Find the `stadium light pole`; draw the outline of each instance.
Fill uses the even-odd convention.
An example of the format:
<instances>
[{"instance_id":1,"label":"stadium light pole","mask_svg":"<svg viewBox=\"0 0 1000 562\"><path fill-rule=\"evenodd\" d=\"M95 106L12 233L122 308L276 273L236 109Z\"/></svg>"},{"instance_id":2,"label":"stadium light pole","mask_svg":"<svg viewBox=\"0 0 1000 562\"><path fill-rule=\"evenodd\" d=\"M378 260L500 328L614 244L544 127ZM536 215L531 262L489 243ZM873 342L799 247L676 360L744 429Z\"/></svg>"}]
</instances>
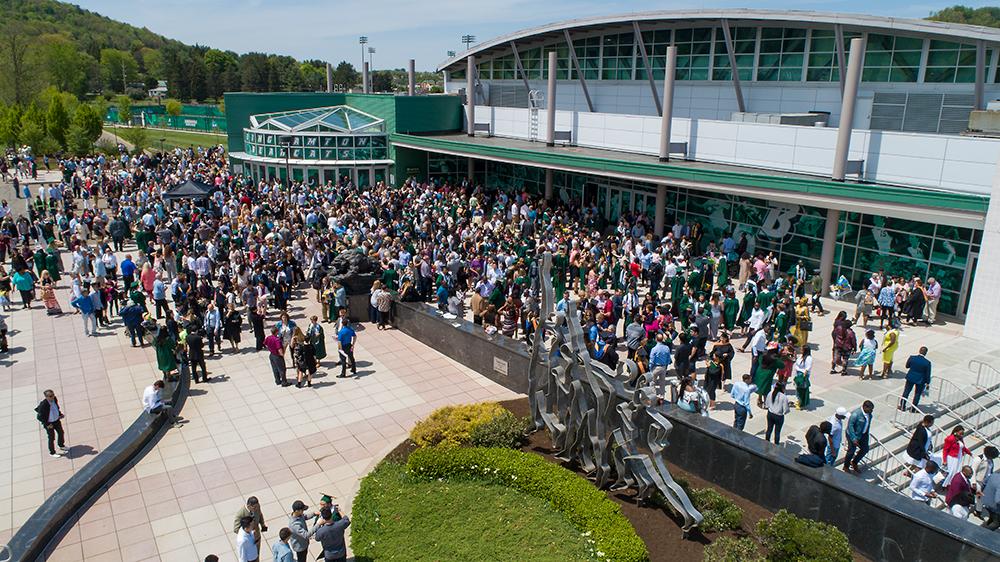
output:
<instances>
[{"instance_id":1,"label":"stadium light pole","mask_svg":"<svg viewBox=\"0 0 1000 562\"><path fill-rule=\"evenodd\" d=\"M374 71L374 54L376 53L376 49L373 47L368 47L369 60L370 68L371 71Z\"/></svg>"},{"instance_id":2,"label":"stadium light pole","mask_svg":"<svg viewBox=\"0 0 1000 562\"><path fill-rule=\"evenodd\" d=\"M475 42L476 40L476 36L472 35L463 35L462 37L462 41L465 45L466 46L466 50L469 50L471 44Z\"/></svg>"},{"instance_id":3,"label":"stadium light pole","mask_svg":"<svg viewBox=\"0 0 1000 562\"><path fill-rule=\"evenodd\" d=\"M365 57L365 46L368 42L368 37L366 36L360 36L359 39L359 44L361 45L362 59L362 66L364 65Z\"/></svg>"}]
</instances>

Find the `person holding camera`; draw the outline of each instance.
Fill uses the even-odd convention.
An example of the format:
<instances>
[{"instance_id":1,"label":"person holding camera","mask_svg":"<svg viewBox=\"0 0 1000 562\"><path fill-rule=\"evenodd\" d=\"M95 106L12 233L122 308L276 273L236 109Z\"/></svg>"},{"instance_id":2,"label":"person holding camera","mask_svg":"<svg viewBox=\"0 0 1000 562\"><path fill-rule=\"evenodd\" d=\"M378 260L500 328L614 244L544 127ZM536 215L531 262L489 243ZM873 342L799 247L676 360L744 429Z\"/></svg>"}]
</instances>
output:
<instances>
[{"instance_id":1,"label":"person holding camera","mask_svg":"<svg viewBox=\"0 0 1000 562\"><path fill-rule=\"evenodd\" d=\"M344 534L350 523L349 516L339 513L339 507L334 505L332 510L328 508L322 508L320 512L320 519L315 530L315 539L323 546L323 562L346 562L346 546ZM339 519L334 518L334 514L339 515Z\"/></svg>"},{"instance_id":2,"label":"person holding camera","mask_svg":"<svg viewBox=\"0 0 1000 562\"><path fill-rule=\"evenodd\" d=\"M261 540L261 533L267 532L267 527L263 516L258 498L254 496L248 497L245 505L237 513L234 519L234 533L239 534L241 530L246 527L243 523L244 519L248 517L251 518L250 531L253 536L255 544L259 548Z\"/></svg>"}]
</instances>

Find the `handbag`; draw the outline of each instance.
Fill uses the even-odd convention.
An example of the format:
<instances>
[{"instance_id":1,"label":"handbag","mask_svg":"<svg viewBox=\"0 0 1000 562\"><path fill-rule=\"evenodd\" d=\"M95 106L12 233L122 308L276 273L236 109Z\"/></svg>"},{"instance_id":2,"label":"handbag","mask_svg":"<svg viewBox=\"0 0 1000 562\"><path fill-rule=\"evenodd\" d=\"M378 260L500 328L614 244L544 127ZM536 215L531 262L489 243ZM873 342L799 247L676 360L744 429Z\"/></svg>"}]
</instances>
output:
<instances>
[{"instance_id":1,"label":"handbag","mask_svg":"<svg viewBox=\"0 0 1000 562\"><path fill-rule=\"evenodd\" d=\"M810 320L804 320L800 321L800 330L805 331L812 331L813 329L813 322Z\"/></svg>"}]
</instances>

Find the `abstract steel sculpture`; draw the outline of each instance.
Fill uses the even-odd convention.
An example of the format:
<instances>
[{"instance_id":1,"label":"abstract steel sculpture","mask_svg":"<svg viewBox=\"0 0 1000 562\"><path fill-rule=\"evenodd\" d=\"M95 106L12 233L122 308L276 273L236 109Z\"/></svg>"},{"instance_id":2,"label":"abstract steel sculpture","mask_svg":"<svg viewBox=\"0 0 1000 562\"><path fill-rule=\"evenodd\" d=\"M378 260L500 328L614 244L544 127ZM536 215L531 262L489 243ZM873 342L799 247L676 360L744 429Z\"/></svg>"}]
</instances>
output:
<instances>
[{"instance_id":1,"label":"abstract steel sculpture","mask_svg":"<svg viewBox=\"0 0 1000 562\"><path fill-rule=\"evenodd\" d=\"M584 334L578 318L575 299L567 297L564 310L555 311L551 254L547 252L539 259L538 276L540 291L540 326L532 343L528 377L528 397L535 431L545 428L549 431L559 459L578 463L601 489L609 485L612 489L635 488L639 500L647 500L658 491L685 521L683 529L685 534L700 523L703 517L694 507L684 491L672 478L662 457L672 426L659 408L654 407L656 396L648 373L640 377L636 364L628 359L620 361L615 373L603 363L592 361L584 341Z\"/></svg>"}]
</instances>

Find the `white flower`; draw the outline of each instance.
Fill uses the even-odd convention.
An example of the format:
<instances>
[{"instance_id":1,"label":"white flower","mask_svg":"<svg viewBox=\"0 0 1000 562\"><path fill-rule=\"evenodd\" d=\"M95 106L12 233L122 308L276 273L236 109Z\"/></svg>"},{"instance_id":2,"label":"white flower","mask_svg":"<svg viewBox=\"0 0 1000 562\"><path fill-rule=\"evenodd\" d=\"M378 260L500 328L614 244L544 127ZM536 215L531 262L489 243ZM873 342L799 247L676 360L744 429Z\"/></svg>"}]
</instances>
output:
<instances>
[{"instance_id":1,"label":"white flower","mask_svg":"<svg viewBox=\"0 0 1000 562\"><path fill-rule=\"evenodd\" d=\"M582 536L586 537L591 535L591 532L589 531L582 533Z\"/></svg>"},{"instance_id":2,"label":"white flower","mask_svg":"<svg viewBox=\"0 0 1000 562\"><path fill-rule=\"evenodd\" d=\"M595 554L597 554L597 557L602 558L604 557L604 553L600 551L599 551Z\"/></svg>"},{"instance_id":3,"label":"white flower","mask_svg":"<svg viewBox=\"0 0 1000 562\"><path fill-rule=\"evenodd\" d=\"M371 546L375 546L375 541L371 541Z\"/></svg>"}]
</instances>

